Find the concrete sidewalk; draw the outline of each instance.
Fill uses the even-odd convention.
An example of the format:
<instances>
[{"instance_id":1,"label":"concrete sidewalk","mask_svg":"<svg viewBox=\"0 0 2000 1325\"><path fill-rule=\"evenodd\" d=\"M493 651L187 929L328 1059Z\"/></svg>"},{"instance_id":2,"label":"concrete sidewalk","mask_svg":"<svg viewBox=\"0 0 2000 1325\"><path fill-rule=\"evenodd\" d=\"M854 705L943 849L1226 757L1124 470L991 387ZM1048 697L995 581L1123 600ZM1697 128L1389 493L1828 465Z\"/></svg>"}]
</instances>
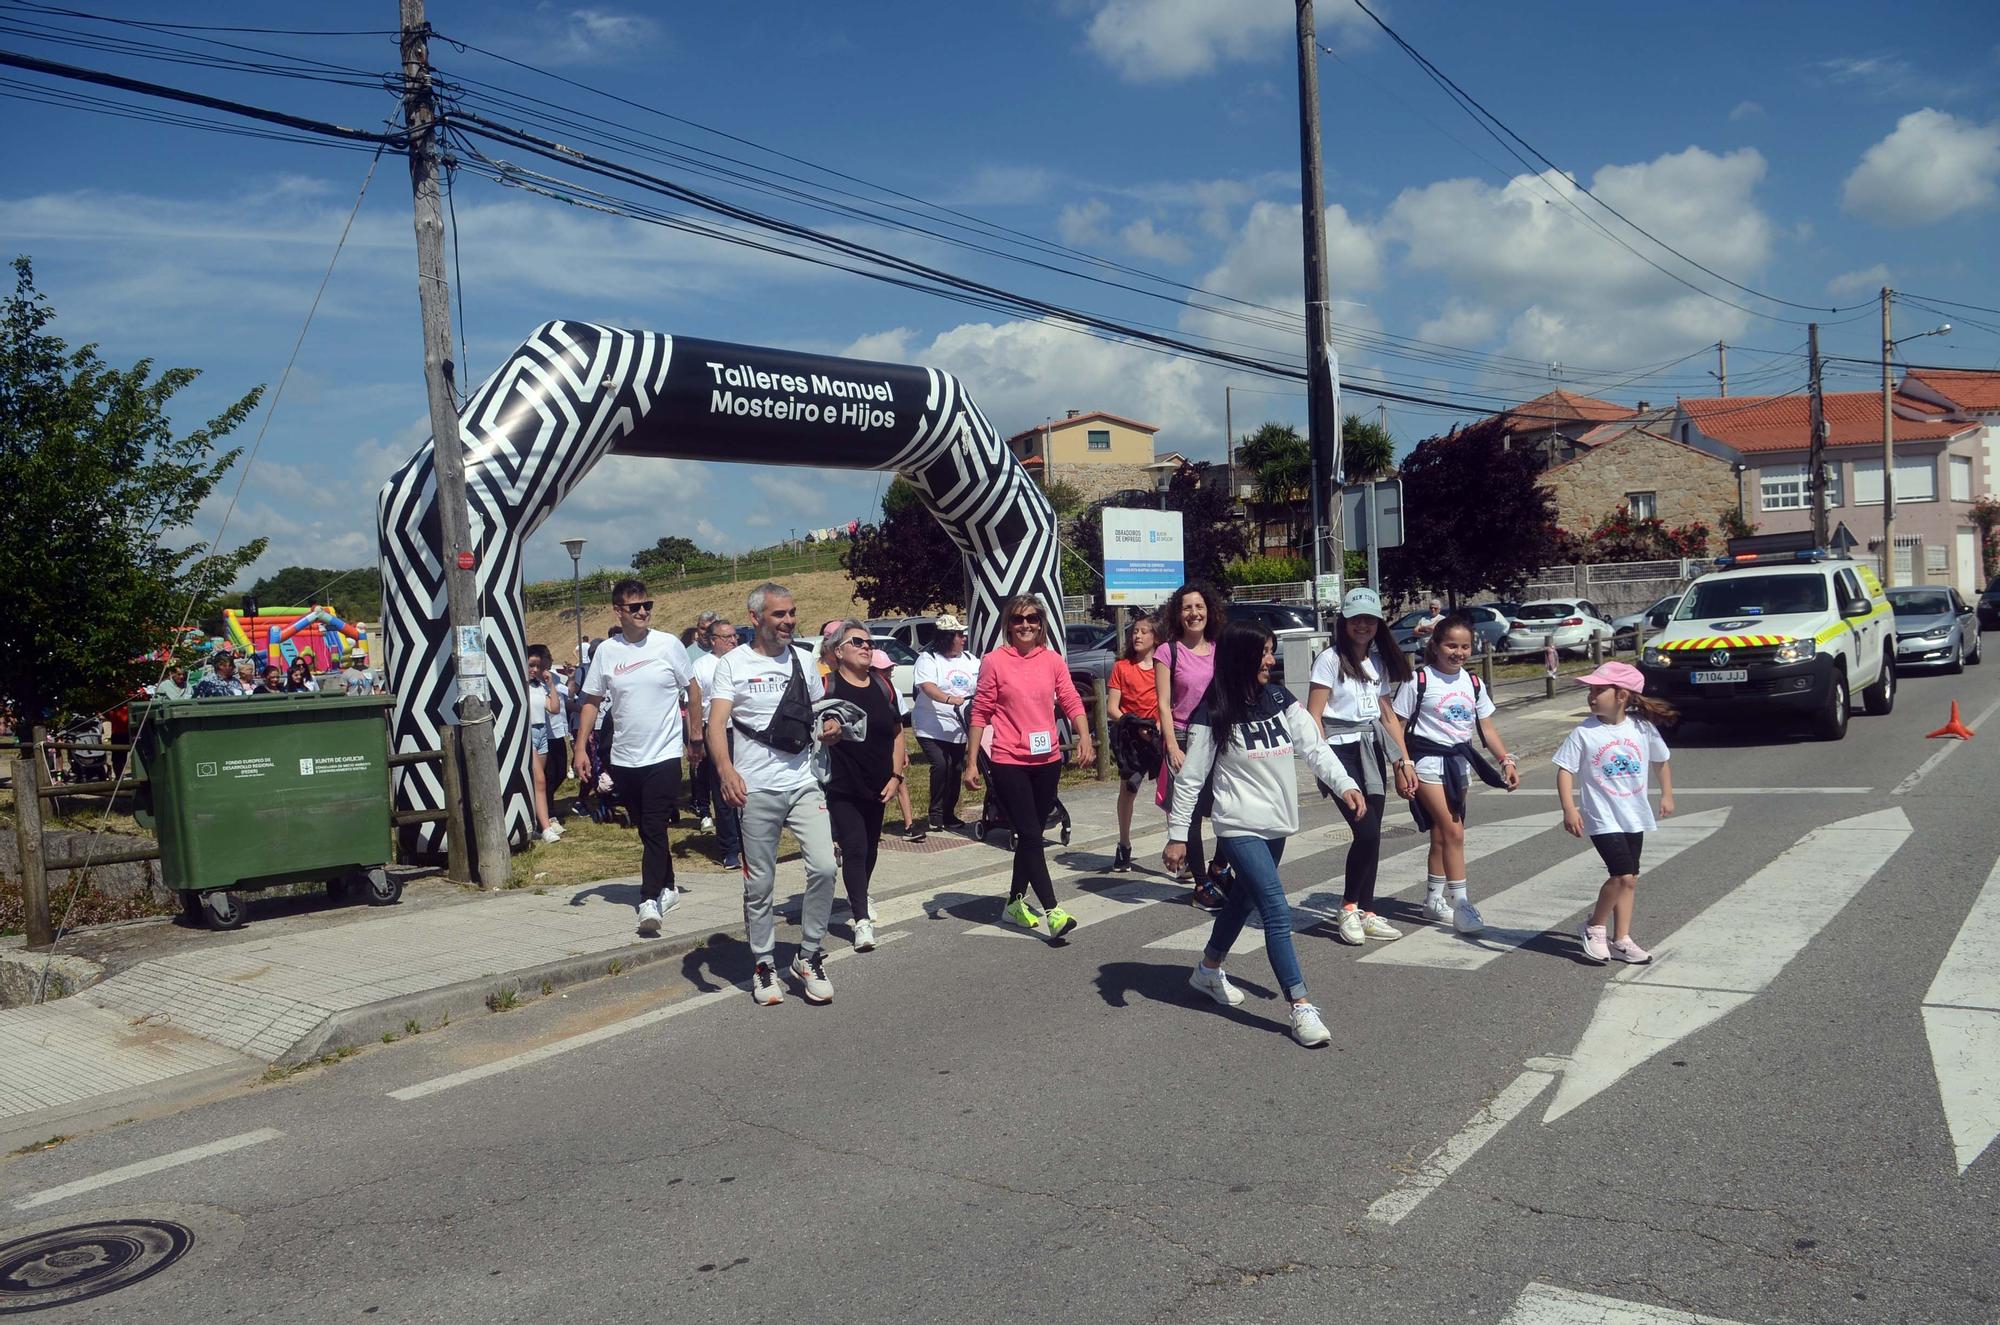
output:
<instances>
[{"instance_id":1,"label":"concrete sidewalk","mask_svg":"<svg viewBox=\"0 0 2000 1325\"><path fill-rule=\"evenodd\" d=\"M270 1066L298 1064L335 1050L478 1014L491 1005L684 954L713 940L741 942L741 892L734 874L682 872L688 890L655 939L636 933L637 877L611 879L573 888L519 890L490 895L446 889L419 903L353 913L314 913L230 936L156 931L143 959L66 999L0 1013L0 1152L56 1132L127 1118L139 1105L255 1079ZM885 837L871 892L883 902L907 894L998 889L1010 866L1008 854L959 834L936 834L920 845ZM1062 799L1073 820L1065 875L1094 873L1106 866L1116 837L1115 783L1065 787ZM1581 713L1580 694L1502 710L1502 729L1523 764L1553 749ZM795 920L804 871L796 860L780 865L779 896ZM1155 834L1162 826L1147 787L1135 814L1135 835Z\"/></svg>"}]
</instances>

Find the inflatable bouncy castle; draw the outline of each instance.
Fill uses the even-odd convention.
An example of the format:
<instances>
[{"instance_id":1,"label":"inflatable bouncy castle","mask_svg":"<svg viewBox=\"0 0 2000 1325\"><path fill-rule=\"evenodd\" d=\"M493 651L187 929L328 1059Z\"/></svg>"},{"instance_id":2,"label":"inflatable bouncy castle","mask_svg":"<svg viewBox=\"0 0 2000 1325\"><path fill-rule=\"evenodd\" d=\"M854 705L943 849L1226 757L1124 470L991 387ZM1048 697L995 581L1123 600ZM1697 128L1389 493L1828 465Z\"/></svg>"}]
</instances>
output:
<instances>
[{"instance_id":1,"label":"inflatable bouncy castle","mask_svg":"<svg viewBox=\"0 0 2000 1325\"><path fill-rule=\"evenodd\" d=\"M329 606L315 605L308 607L262 607L256 615L247 615L236 609L223 610L226 634L242 658L263 654L273 666L285 668L298 656L306 656L318 673L336 670L354 654L366 659L367 635L362 627L344 621Z\"/></svg>"}]
</instances>

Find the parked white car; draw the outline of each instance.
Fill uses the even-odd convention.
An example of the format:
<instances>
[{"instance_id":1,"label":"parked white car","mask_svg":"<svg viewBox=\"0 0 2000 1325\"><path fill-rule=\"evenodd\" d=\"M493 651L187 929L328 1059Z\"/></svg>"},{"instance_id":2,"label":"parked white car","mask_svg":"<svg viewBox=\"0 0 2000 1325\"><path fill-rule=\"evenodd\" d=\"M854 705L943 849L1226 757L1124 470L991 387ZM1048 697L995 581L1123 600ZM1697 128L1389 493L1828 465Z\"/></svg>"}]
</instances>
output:
<instances>
[{"instance_id":1,"label":"parked white car","mask_svg":"<svg viewBox=\"0 0 2000 1325\"><path fill-rule=\"evenodd\" d=\"M1553 634L1558 651L1578 651L1587 649L1593 639L1612 641L1615 629L1603 616L1595 604L1587 600L1542 600L1521 604L1513 613L1502 648L1509 653L1539 652L1544 648L1547 637Z\"/></svg>"}]
</instances>

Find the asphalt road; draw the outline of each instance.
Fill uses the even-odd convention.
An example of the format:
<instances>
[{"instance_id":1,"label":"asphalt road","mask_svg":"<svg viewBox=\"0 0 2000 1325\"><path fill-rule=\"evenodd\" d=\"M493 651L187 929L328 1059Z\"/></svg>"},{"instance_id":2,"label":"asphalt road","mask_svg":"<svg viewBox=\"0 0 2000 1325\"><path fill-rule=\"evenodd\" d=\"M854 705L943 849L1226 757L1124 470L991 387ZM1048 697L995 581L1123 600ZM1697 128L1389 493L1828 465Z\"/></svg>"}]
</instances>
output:
<instances>
[{"instance_id":1,"label":"asphalt road","mask_svg":"<svg viewBox=\"0 0 2000 1325\"><path fill-rule=\"evenodd\" d=\"M36 1319L836 1322L1025 1320L1371 1322L1966 1322L2000 1321L2000 1146L1960 1161L1998 1105L1977 1090L2000 1045L1995 951L1967 924L2000 856L2000 728L1965 746L1923 741L1956 697L1969 721L2000 701L2000 666L1906 680L1893 716L1857 719L1841 745L1737 727L1691 729L1675 744L1681 815L1649 848L1636 933L1660 958L1647 971L1581 965L1570 934L1595 890L1594 855L1551 826L1553 774L1542 766L1519 794L1477 799L1472 891L1500 932L1484 945L1417 930L1396 944L1346 949L1322 926L1299 940L1307 978L1337 1037L1320 1052L1294 1045L1261 951L1229 963L1249 1001L1226 1013L1185 986L1204 917L1124 876L1084 875L1065 894L1106 893L1064 946L996 929L1004 856L990 892L951 892L886 928L890 942L836 962L834 1004L761 1009L730 985L747 973L733 944L361 1054L257 1090L0 1163L0 1241L89 1220L165 1218L193 1230L190 1249L156 1276ZM1283 873L1301 891L1339 877L1336 830L1307 835ZM1384 882L1391 919L1412 919L1421 872L1404 859ZM1934 1069L1926 1003L1951 1071Z\"/></svg>"}]
</instances>

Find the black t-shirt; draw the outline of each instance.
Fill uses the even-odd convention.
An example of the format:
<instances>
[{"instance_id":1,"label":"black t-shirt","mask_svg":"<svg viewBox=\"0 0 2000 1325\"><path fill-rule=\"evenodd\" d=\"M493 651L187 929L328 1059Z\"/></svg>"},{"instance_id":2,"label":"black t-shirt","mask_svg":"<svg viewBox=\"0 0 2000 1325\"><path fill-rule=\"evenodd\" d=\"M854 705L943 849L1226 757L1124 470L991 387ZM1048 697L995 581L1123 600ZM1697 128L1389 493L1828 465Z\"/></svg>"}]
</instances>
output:
<instances>
[{"instance_id":1,"label":"black t-shirt","mask_svg":"<svg viewBox=\"0 0 2000 1325\"><path fill-rule=\"evenodd\" d=\"M847 682L837 670L827 680L827 697L853 703L867 715L868 736L862 743L844 739L832 747L830 790L849 797L876 799L893 773L894 743L902 738L898 704L887 688L872 678L860 686Z\"/></svg>"}]
</instances>

